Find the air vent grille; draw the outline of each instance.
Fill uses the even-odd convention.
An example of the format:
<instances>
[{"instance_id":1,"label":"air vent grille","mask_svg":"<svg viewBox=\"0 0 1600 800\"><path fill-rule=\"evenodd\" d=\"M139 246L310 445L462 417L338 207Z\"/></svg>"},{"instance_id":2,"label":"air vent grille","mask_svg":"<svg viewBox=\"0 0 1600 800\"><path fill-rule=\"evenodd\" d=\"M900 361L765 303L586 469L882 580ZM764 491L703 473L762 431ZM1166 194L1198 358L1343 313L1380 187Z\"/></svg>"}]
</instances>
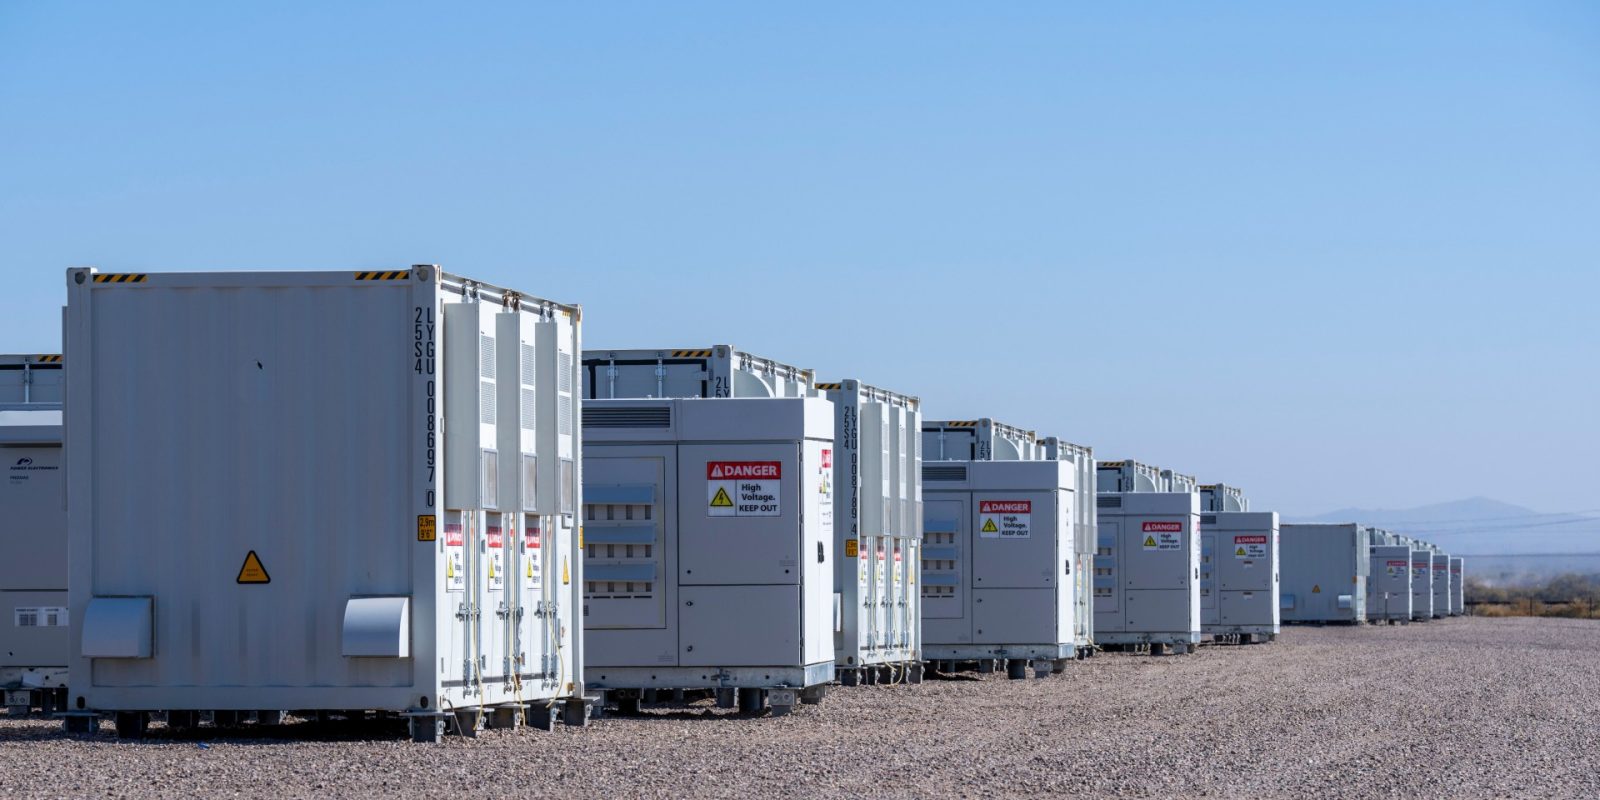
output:
<instances>
[{"instance_id":1,"label":"air vent grille","mask_svg":"<svg viewBox=\"0 0 1600 800\"><path fill-rule=\"evenodd\" d=\"M671 424L671 408L666 406L651 407L602 408L586 407L581 410L583 428L647 428L662 429L669 428Z\"/></svg>"},{"instance_id":2,"label":"air vent grille","mask_svg":"<svg viewBox=\"0 0 1600 800\"><path fill-rule=\"evenodd\" d=\"M1111 508L1118 509L1122 507L1122 497L1113 495L1101 495L1097 497L1097 508Z\"/></svg>"},{"instance_id":3,"label":"air vent grille","mask_svg":"<svg viewBox=\"0 0 1600 800\"><path fill-rule=\"evenodd\" d=\"M949 465L924 463L922 474L924 481L967 481L967 467L963 465Z\"/></svg>"}]
</instances>

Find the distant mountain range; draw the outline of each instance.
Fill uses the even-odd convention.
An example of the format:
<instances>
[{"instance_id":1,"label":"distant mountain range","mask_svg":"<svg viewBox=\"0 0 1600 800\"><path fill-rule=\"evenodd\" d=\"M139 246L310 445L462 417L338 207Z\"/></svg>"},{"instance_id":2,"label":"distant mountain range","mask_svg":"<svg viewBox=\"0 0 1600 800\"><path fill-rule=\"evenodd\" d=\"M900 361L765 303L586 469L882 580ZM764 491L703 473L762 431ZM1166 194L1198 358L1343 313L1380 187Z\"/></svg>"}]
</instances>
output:
<instances>
[{"instance_id":1,"label":"distant mountain range","mask_svg":"<svg viewBox=\"0 0 1600 800\"><path fill-rule=\"evenodd\" d=\"M1285 517L1285 522L1356 522L1380 527L1426 540L1459 555L1539 555L1547 558L1557 554L1579 554L1600 556L1600 516L1592 511L1581 513L1545 513L1484 497L1473 498L1406 509L1372 509L1348 508L1310 517L1296 518Z\"/></svg>"}]
</instances>

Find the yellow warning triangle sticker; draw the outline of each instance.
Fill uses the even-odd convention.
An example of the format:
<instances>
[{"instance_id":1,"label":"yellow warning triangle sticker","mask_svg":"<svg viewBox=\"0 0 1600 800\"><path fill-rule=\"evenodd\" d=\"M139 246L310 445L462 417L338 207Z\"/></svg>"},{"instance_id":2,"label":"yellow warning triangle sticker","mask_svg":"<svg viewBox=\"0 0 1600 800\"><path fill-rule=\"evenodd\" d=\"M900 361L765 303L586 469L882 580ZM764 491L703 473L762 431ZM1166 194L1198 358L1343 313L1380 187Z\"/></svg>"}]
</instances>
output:
<instances>
[{"instance_id":1,"label":"yellow warning triangle sticker","mask_svg":"<svg viewBox=\"0 0 1600 800\"><path fill-rule=\"evenodd\" d=\"M725 488L719 487L717 492L710 503L710 507L716 507L720 508L733 506L731 500L725 490Z\"/></svg>"},{"instance_id":2,"label":"yellow warning triangle sticker","mask_svg":"<svg viewBox=\"0 0 1600 800\"><path fill-rule=\"evenodd\" d=\"M450 558L447 558L447 569L446 578L454 578L454 559Z\"/></svg>"},{"instance_id":3,"label":"yellow warning triangle sticker","mask_svg":"<svg viewBox=\"0 0 1600 800\"><path fill-rule=\"evenodd\" d=\"M1320 585L1314 585L1313 589L1313 593L1320 593Z\"/></svg>"},{"instance_id":4,"label":"yellow warning triangle sticker","mask_svg":"<svg viewBox=\"0 0 1600 800\"><path fill-rule=\"evenodd\" d=\"M265 584L270 583L270 577L261 562L255 550L249 551L236 579L237 584Z\"/></svg>"},{"instance_id":5,"label":"yellow warning triangle sticker","mask_svg":"<svg viewBox=\"0 0 1600 800\"><path fill-rule=\"evenodd\" d=\"M534 577L533 564L531 558L526 561L527 568L526 571L526 577L530 579Z\"/></svg>"},{"instance_id":6,"label":"yellow warning triangle sticker","mask_svg":"<svg viewBox=\"0 0 1600 800\"><path fill-rule=\"evenodd\" d=\"M985 523L982 529L984 533L998 532L998 529L993 519L985 519Z\"/></svg>"},{"instance_id":7,"label":"yellow warning triangle sticker","mask_svg":"<svg viewBox=\"0 0 1600 800\"><path fill-rule=\"evenodd\" d=\"M562 574L562 582L564 586L570 583L570 578L567 559L564 555L563 559Z\"/></svg>"},{"instance_id":8,"label":"yellow warning triangle sticker","mask_svg":"<svg viewBox=\"0 0 1600 800\"><path fill-rule=\"evenodd\" d=\"M1237 549L1236 554L1238 556L1242 556L1246 555L1245 549L1241 547Z\"/></svg>"},{"instance_id":9,"label":"yellow warning triangle sticker","mask_svg":"<svg viewBox=\"0 0 1600 800\"><path fill-rule=\"evenodd\" d=\"M1156 546L1156 542L1152 536L1147 536L1143 546L1149 547Z\"/></svg>"},{"instance_id":10,"label":"yellow warning triangle sticker","mask_svg":"<svg viewBox=\"0 0 1600 800\"><path fill-rule=\"evenodd\" d=\"M488 575L490 579L494 579L496 575L495 562L495 558L489 559L488 571Z\"/></svg>"}]
</instances>

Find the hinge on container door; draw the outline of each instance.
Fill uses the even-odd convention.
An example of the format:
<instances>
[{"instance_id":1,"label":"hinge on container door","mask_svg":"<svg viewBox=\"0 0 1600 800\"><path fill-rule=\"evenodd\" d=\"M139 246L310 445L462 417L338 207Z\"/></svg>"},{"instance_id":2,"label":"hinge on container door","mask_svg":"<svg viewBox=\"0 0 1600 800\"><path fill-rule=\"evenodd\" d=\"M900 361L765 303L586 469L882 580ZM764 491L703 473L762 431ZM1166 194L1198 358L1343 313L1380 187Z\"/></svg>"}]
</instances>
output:
<instances>
[{"instance_id":1,"label":"hinge on container door","mask_svg":"<svg viewBox=\"0 0 1600 800\"><path fill-rule=\"evenodd\" d=\"M510 614L510 607L502 600L498 605L496 612L497 618L506 619Z\"/></svg>"},{"instance_id":2,"label":"hinge on container door","mask_svg":"<svg viewBox=\"0 0 1600 800\"><path fill-rule=\"evenodd\" d=\"M471 617L471 613L468 605L464 603L458 604L458 609L455 615L456 619L464 621Z\"/></svg>"}]
</instances>

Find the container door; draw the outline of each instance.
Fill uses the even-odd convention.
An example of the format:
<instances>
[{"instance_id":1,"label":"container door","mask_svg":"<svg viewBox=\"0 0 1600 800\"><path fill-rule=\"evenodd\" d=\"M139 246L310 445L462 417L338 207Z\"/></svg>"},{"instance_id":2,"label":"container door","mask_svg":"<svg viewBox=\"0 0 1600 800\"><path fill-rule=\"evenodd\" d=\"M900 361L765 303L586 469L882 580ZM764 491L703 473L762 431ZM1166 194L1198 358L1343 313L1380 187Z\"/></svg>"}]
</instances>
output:
<instances>
[{"instance_id":1,"label":"container door","mask_svg":"<svg viewBox=\"0 0 1600 800\"><path fill-rule=\"evenodd\" d=\"M1200 574L1200 598L1202 622L1208 624L1215 624L1219 621L1218 588L1220 584L1216 562L1216 551L1218 536L1215 530L1203 530L1201 535Z\"/></svg>"},{"instance_id":2,"label":"container door","mask_svg":"<svg viewBox=\"0 0 1600 800\"><path fill-rule=\"evenodd\" d=\"M800 584L800 484L797 444L740 444L684 445L679 448L679 581L684 585Z\"/></svg>"},{"instance_id":3,"label":"container door","mask_svg":"<svg viewBox=\"0 0 1600 800\"><path fill-rule=\"evenodd\" d=\"M1120 613L1121 577L1119 568L1121 544L1121 517L1113 517L1102 514L1097 517L1097 546L1094 559L1094 612L1097 618L1094 623L1096 630L1121 630L1121 627L1109 627Z\"/></svg>"},{"instance_id":4,"label":"container door","mask_svg":"<svg viewBox=\"0 0 1600 800\"><path fill-rule=\"evenodd\" d=\"M975 493L970 523L973 531L973 589L1010 588L1054 588L1063 569L1057 561L1057 534L1054 505L1049 495L1039 492L1027 493L987 491Z\"/></svg>"}]
</instances>

